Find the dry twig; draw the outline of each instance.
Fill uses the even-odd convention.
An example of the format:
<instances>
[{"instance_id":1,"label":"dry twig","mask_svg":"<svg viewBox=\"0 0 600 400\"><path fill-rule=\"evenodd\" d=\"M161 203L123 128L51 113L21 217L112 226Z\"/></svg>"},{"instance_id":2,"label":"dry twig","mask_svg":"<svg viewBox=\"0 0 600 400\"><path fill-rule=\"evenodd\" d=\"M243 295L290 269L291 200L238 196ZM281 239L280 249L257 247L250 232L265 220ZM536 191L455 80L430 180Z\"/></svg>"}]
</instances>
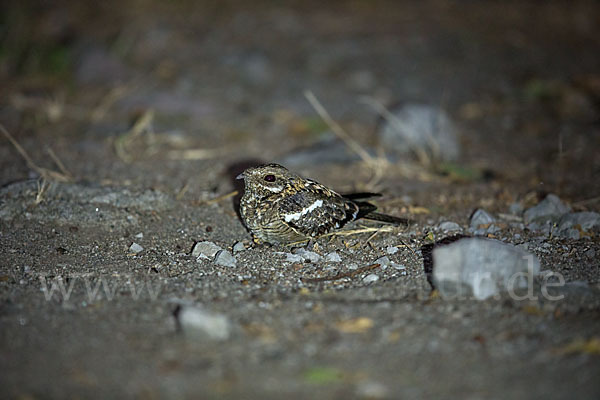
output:
<instances>
[{"instance_id":1,"label":"dry twig","mask_svg":"<svg viewBox=\"0 0 600 400\"><path fill-rule=\"evenodd\" d=\"M70 174L56 171L44 168L37 165L25 150L8 131L1 123L0 125L0 130L26 162L29 168L30 168L37 172L43 179L64 182L68 182L72 181L72 177ZM63 164L54 153L51 153L51 157L58 164L60 169L66 171Z\"/></svg>"},{"instance_id":2,"label":"dry twig","mask_svg":"<svg viewBox=\"0 0 600 400\"><path fill-rule=\"evenodd\" d=\"M201 205L211 205L222 201L235 196L239 193L237 190L228 193L209 200L200 202Z\"/></svg>"},{"instance_id":3,"label":"dry twig","mask_svg":"<svg viewBox=\"0 0 600 400\"><path fill-rule=\"evenodd\" d=\"M92 121L97 122L103 119L112 105L133 89L129 86L118 86L113 88L103 97L98 105L91 111L90 117Z\"/></svg>"},{"instance_id":4,"label":"dry twig","mask_svg":"<svg viewBox=\"0 0 600 400\"><path fill-rule=\"evenodd\" d=\"M366 186L372 188L380 181L389 165L389 163L385 157L373 157L336 122L310 90L306 90L304 94L307 99L314 109L330 128L334 134L338 136L345 144L361 158L368 168L372 171L373 175L372 177Z\"/></svg>"},{"instance_id":5,"label":"dry twig","mask_svg":"<svg viewBox=\"0 0 600 400\"><path fill-rule=\"evenodd\" d=\"M114 144L117 155L122 161L129 163L133 161L133 158L130 153L130 147L137 138L141 136L143 132L150 130L154 116L154 111L150 109L145 111L135 122L131 129L118 137L115 141Z\"/></svg>"},{"instance_id":6,"label":"dry twig","mask_svg":"<svg viewBox=\"0 0 600 400\"><path fill-rule=\"evenodd\" d=\"M45 193L49 186L48 182L43 178L40 178L42 179L37 181L37 190L36 197L34 203L36 206L43 202Z\"/></svg>"}]
</instances>

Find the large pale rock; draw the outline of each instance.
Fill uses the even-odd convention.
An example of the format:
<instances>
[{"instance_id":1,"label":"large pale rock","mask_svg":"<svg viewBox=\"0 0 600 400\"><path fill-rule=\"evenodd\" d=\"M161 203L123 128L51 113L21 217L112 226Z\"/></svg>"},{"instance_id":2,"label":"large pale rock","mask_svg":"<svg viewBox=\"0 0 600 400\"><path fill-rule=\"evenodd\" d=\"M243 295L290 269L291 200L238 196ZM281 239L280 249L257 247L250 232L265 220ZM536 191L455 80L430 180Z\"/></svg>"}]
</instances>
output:
<instances>
[{"instance_id":1,"label":"large pale rock","mask_svg":"<svg viewBox=\"0 0 600 400\"><path fill-rule=\"evenodd\" d=\"M528 277L538 275L540 270L540 263L536 256L511 245L495 240L480 238L465 238L448 245L435 247L433 251L433 281L435 286L444 298L467 298L472 296L480 300L499 294L503 290L513 290L527 285Z\"/></svg>"}]
</instances>

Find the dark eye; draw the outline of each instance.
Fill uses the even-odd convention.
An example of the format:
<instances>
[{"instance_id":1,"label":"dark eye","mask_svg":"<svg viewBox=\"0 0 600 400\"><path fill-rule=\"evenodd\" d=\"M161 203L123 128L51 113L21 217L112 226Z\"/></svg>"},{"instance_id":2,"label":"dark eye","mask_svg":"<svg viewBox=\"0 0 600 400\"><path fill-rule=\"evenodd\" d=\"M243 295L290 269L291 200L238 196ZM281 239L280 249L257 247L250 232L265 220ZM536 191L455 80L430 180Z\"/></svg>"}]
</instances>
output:
<instances>
[{"instance_id":1,"label":"dark eye","mask_svg":"<svg viewBox=\"0 0 600 400\"><path fill-rule=\"evenodd\" d=\"M268 182L275 182L276 178L274 175L270 174L264 176L264 180Z\"/></svg>"}]
</instances>

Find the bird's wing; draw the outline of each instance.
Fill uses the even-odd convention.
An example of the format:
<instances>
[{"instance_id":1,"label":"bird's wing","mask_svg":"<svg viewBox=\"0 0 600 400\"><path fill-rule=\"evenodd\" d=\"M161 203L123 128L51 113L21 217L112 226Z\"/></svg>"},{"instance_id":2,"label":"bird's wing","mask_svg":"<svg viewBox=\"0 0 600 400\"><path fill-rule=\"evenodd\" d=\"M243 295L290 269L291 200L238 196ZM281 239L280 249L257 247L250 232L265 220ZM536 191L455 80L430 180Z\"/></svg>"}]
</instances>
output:
<instances>
[{"instance_id":1,"label":"bird's wing","mask_svg":"<svg viewBox=\"0 0 600 400\"><path fill-rule=\"evenodd\" d=\"M356 219L359 213L359 206L355 203L342 197L338 194L319 184L313 181L306 180L306 184L295 193L281 199L279 207L280 211L280 218L291 227L306 236L316 237L341 227L348 222Z\"/></svg>"}]
</instances>

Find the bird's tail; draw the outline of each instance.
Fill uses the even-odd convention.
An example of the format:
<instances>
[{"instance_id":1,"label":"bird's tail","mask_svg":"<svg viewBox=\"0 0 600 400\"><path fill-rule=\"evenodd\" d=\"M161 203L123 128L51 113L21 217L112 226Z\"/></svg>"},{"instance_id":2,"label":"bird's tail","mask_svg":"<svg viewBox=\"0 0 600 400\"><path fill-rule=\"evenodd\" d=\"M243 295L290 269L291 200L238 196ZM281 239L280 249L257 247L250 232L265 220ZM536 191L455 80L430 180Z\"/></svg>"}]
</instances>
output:
<instances>
[{"instance_id":1,"label":"bird's tail","mask_svg":"<svg viewBox=\"0 0 600 400\"><path fill-rule=\"evenodd\" d=\"M395 225L400 226L409 226L413 221L409 219L405 218L398 217L371 211L373 212L369 212L362 216L362 218Z\"/></svg>"}]
</instances>

